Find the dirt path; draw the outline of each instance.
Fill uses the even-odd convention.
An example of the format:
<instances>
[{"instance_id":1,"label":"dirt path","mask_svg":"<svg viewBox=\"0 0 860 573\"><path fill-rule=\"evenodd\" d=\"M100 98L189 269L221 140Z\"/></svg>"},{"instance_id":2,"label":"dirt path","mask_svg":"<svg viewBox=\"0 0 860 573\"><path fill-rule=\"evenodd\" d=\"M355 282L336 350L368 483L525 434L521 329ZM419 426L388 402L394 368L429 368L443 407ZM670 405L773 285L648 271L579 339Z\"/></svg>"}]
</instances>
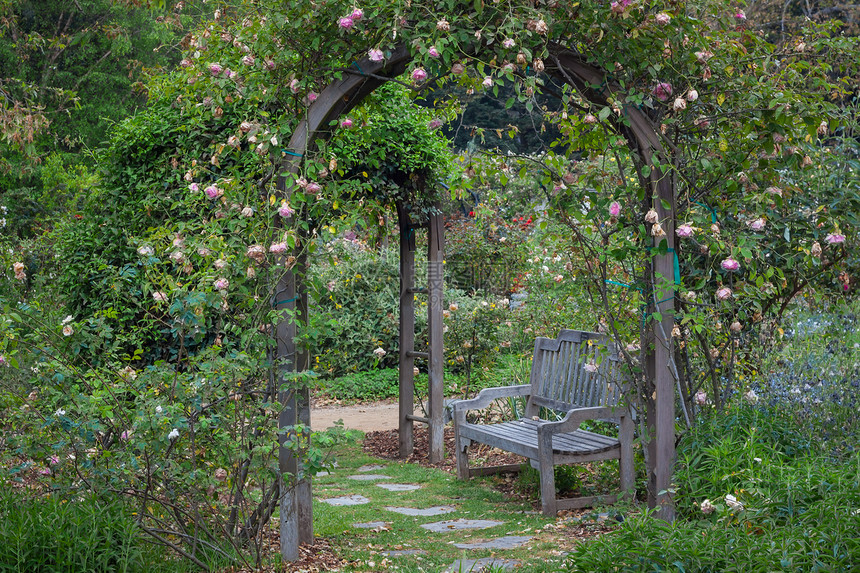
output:
<instances>
[{"instance_id":1,"label":"dirt path","mask_svg":"<svg viewBox=\"0 0 860 573\"><path fill-rule=\"evenodd\" d=\"M396 429L398 425L398 417L399 407L397 402L373 402L347 406L329 406L311 407L311 428L316 431L324 430L334 425L339 420L343 420L345 428L360 430L365 432Z\"/></svg>"}]
</instances>

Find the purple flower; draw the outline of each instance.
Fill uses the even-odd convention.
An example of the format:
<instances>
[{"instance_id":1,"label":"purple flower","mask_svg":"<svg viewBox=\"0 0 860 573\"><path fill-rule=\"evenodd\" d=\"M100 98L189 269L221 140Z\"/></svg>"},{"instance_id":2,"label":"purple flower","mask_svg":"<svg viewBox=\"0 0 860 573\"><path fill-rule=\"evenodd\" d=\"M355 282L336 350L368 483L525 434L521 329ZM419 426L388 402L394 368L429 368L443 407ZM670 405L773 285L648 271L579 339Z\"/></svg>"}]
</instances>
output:
<instances>
[{"instance_id":1,"label":"purple flower","mask_svg":"<svg viewBox=\"0 0 860 573\"><path fill-rule=\"evenodd\" d=\"M656 97L661 101L666 101L672 96L673 90L671 84L664 82L660 82L653 88L652 93Z\"/></svg>"},{"instance_id":2,"label":"purple flower","mask_svg":"<svg viewBox=\"0 0 860 573\"><path fill-rule=\"evenodd\" d=\"M287 218L291 217L294 213L294 211L287 203L283 203L278 210L278 214L282 217Z\"/></svg>"},{"instance_id":3,"label":"purple flower","mask_svg":"<svg viewBox=\"0 0 860 573\"><path fill-rule=\"evenodd\" d=\"M352 127L353 126L353 122L350 118L346 118L341 121L340 126L343 128L347 129Z\"/></svg>"},{"instance_id":4,"label":"purple flower","mask_svg":"<svg viewBox=\"0 0 860 573\"><path fill-rule=\"evenodd\" d=\"M744 11L739 9L735 14L734 17L739 21L744 21L746 20L746 16Z\"/></svg>"},{"instance_id":5,"label":"purple flower","mask_svg":"<svg viewBox=\"0 0 860 573\"><path fill-rule=\"evenodd\" d=\"M841 234L828 234L824 240L829 244L840 244L845 242L845 236Z\"/></svg>"},{"instance_id":6,"label":"purple flower","mask_svg":"<svg viewBox=\"0 0 860 573\"><path fill-rule=\"evenodd\" d=\"M669 23L671 18L670 15L664 12L660 12L655 16L655 20L659 25L664 26Z\"/></svg>"},{"instance_id":7,"label":"purple flower","mask_svg":"<svg viewBox=\"0 0 860 573\"><path fill-rule=\"evenodd\" d=\"M269 248L269 252L276 254L280 254L286 252L287 248L287 244L285 242L273 243Z\"/></svg>"},{"instance_id":8,"label":"purple flower","mask_svg":"<svg viewBox=\"0 0 860 573\"><path fill-rule=\"evenodd\" d=\"M423 82L427 77L426 71L422 68L416 68L412 73L412 79L416 82Z\"/></svg>"},{"instance_id":9,"label":"purple flower","mask_svg":"<svg viewBox=\"0 0 860 573\"><path fill-rule=\"evenodd\" d=\"M193 192L198 192L199 190L199 185L196 183L191 183L189 186L189 190Z\"/></svg>"},{"instance_id":10,"label":"purple flower","mask_svg":"<svg viewBox=\"0 0 860 573\"><path fill-rule=\"evenodd\" d=\"M355 8L349 17L354 22L362 20L364 15L363 12L360 8Z\"/></svg>"},{"instance_id":11,"label":"purple flower","mask_svg":"<svg viewBox=\"0 0 860 573\"><path fill-rule=\"evenodd\" d=\"M218 63L210 63L209 66L210 73L214 76L216 76L220 74L223 70L222 66Z\"/></svg>"},{"instance_id":12,"label":"purple flower","mask_svg":"<svg viewBox=\"0 0 860 573\"><path fill-rule=\"evenodd\" d=\"M762 218L757 219L749 223L749 228L754 231L758 232L763 231L766 225L766 221Z\"/></svg>"},{"instance_id":13,"label":"purple flower","mask_svg":"<svg viewBox=\"0 0 860 573\"><path fill-rule=\"evenodd\" d=\"M428 50L428 55L433 58L438 58L440 55L438 51L435 47L436 46L431 46Z\"/></svg>"},{"instance_id":14,"label":"purple flower","mask_svg":"<svg viewBox=\"0 0 860 573\"><path fill-rule=\"evenodd\" d=\"M502 43L503 47L507 49L512 49L515 45L515 41L511 38L506 38Z\"/></svg>"},{"instance_id":15,"label":"purple flower","mask_svg":"<svg viewBox=\"0 0 860 573\"><path fill-rule=\"evenodd\" d=\"M438 118L434 118L428 123L428 127L431 129L436 129L442 126L443 122L439 119Z\"/></svg>"},{"instance_id":16,"label":"purple flower","mask_svg":"<svg viewBox=\"0 0 860 573\"><path fill-rule=\"evenodd\" d=\"M342 29L346 30L351 29L354 25L354 21L351 17L347 16L348 17L343 17L338 20L338 26Z\"/></svg>"},{"instance_id":17,"label":"purple flower","mask_svg":"<svg viewBox=\"0 0 860 573\"><path fill-rule=\"evenodd\" d=\"M226 290L229 288L229 284L230 284L228 279L221 277L214 281L214 285L216 289L221 290Z\"/></svg>"},{"instance_id":18,"label":"purple flower","mask_svg":"<svg viewBox=\"0 0 860 573\"><path fill-rule=\"evenodd\" d=\"M368 56L370 61L377 62L384 60L384 54L381 50L377 49L372 49L368 51Z\"/></svg>"},{"instance_id":19,"label":"purple flower","mask_svg":"<svg viewBox=\"0 0 860 573\"><path fill-rule=\"evenodd\" d=\"M615 201L611 203L609 208L609 212L612 217L618 217L621 211L621 204L616 201Z\"/></svg>"},{"instance_id":20,"label":"purple flower","mask_svg":"<svg viewBox=\"0 0 860 573\"><path fill-rule=\"evenodd\" d=\"M734 259L730 257L721 262L721 267L725 270L730 272L734 272L739 270L740 266L739 262Z\"/></svg>"},{"instance_id":21,"label":"purple flower","mask_svg":"<svg viewBox=\"0 0 860 573\"><path fill-rule=\"evenodd\" d=\"M316 92L310 91L307 96L309 103L313 103L318 97L319 93L318 95Z\"/></svg>"},{"instance_id":22,"label":"purple flower","mask_svg":"<svg viewBox=\"0 0 860 573\"><path fill-rule=\"evenodd\" d=\"M722 287L716 291L716 297L720 300L726 300L732 297L732 290L728 287Z\"/></svg>"},{"instance_id":23,"label":"purple flower","mask_svg":"<svg viewBox=\"0 0 860 573\"><path fill-rule=\"evenodd\" d=\"M306 187L306 192L314 194L319 193L322 189L321 185L315 182L309 182Z\"/></svg>"},{"instance_id":24,"label":"purple flower","mask_svg":"<svg viewBox=\"0 0 860 573\"><path fill-rule=\"evenodd\" d=\"M241 60L244 65L252 65L256 62L254 56L250 55L245 55Z\"/></svg>"},{"instance_id":25,"label":"purple flower","mask_svg":"<svg viewBox=\"0 0 860 573\"><path fill-rule=\"evenodd\" d=\"M694 230L692 226L688 224L683 224L676 229L676 233L678 237L684 238L688 238L693 236Z\"/></svg>"},{"instance_id":26,"label":"purple flower","mask_svg":"<svg viewBox=\"0 0 860 573\"><path fill-rule=\"evenodd\" d=\"M211 185L205 188L204 191L207 197L214 200L223 194L223 193L217 186Z\"/></svg>"},{"instance_id":27,"label":"purple flower","mask_svg":"<svg viewBox=\"0 0 860 573\"><path fill-rule=\"evenodd\" d=\"M493 85L493 80L491 76L486 76L483 81L482 83L483 87L487 88L491 88Z\"/></svg>"}]
</instances>

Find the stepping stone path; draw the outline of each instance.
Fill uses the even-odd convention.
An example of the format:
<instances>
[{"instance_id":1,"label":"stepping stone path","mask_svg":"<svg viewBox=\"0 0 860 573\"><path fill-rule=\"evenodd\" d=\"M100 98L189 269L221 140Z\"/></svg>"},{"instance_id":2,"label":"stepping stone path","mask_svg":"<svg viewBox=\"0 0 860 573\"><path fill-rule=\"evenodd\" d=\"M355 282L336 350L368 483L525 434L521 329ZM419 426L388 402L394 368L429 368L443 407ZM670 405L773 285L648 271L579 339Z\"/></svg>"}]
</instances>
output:
<instances>
[{"instance_id":1,"label":"stepping stone path","mask_svg":"<svg viewBox=\"0 0 860 573\"><path fill-rule=\"evenodd\" d=\"M453 520L430 523L419 525L423 528L435 532L445 532L454 530L471 529L483 529L492 527L503 524L503 522L488 520L457 519Z\"/></svg>"},{"instance_id":2,"label":"stepping stone path","mask_svg":"<svg viewBox=\"0 0 860 573\"><path fill-rule=\"evenodd\" d=\"M533 538L531 536L506 536L482 542L468 543L457 543L453 545L459 549L514 549L523 545Z\"/></svg>"},{"instance_id":3,"label":"stepping stone path","mask_svg":"<svg viewBox=\"0 0 860 573\"><path fill-rule=\"evenodd\" d=\"M459 573L463 571L478 573L491 569L508 571L520 565L519 560L489 557L480 559L458 559L446 569L444 573ZM459 530L482 529L503 525L503 522L491 520L457 519L419 525L424 529L439 533ZM514 549L520 547L532 539L532 536L504 536L494 539L471 543L458 543L452 544L459 549L486 549L495 550ZM456 506L444 505L420 509L405 507L385 506L386 510L409 516L422 517L443 515L456 511ZM356 470L359 474L346 476L349 480L364 481L389 480L391 476L375 473L386 468L382 465L375 464L362 466ZM320 500L333 506L350 506L368 504L371 500L361 495L356 494ZM391 492L405 492L418 490L422 486L415 484L377 483L376 486ZM420 549L397 549L380 552L386 557L396 557L418 555L425 555L427 551ZM354 528L374 530L386 530L389 524L385 520L353 524ZM317 476L329 475L326 471Z\"/></svg>"},{"instance_id":4,"label":"stepping stone path","mask_svg":"<svg viewBox=\"0 0 860 573\"><path fill-rule=\"evenodd\" d=\"M455 511L456 508L452 506L436 506L423 509L419 509L403 507L396 507L386 506L384 509L409 516L421 516L421 517L441 515Z\"/></svg>"},{"instance_id":5,"label":"stepping stone path","mask_svg":"<svg viewBox=\"0 0 860 573\"><path fill-rule=\"evenodd\" d=\"M374 484L378 487L389 491L396 492L414 491L420 489L421 486L413 484L395 484L382 483L378 484Z\"/></svg>"},{"instance_id":6,"label":"stepping stone path","mask_svg":"<svg viewBox=\"0 0 860 573\"><path fill-rule=\"evenodd\" d=\"M491 558L455 560L443 573L458 573L463 572L478 573L486 571L490 568L494 570L511 570L520 564L520 560L515 560L501 559L490 557Z\"/></svg>"},{"instance_id":7,"label":"stepping stone path","mask_svg":"<svg viewBox=\"0 0 860 573\"><path fill-rule=\"evenodd\" d=\"M379 474L363 474L359 475L353 475L347 476L347 479L358 481L370 481L386 479L391 479L390 476Z\"/></svg>"},{"instance_id":8,"label":"stepping stone path","mask_svg":"<svg viewBox=\"0 0 860 573\"><path fill-rule=\"evenodd\" d=\"M353 523L353 528L366 529L374 529L388 526L387 523L382 521L374 521L376 522Z\"/></svg>"},{"instance_id":9,"label":"stepping stone path","mask_svg":"<svg viewBox=\"0 0 860 573\"><path fill-rule=\"evenodd\" d=\"M376 464L372 465L367 465L359 467L356 471L363 473L374 471L377 471L385 469L385 466Z\"/></svg>"},{"instance_id":10,"label":"stepping stone path","mask_svg":"<svg viewBox=\"0 0 860 573\"><path fill-rule=\"evenodd\" d=\"M320 500L323 502L333 506L350 506L366 504L370 502L369 498L359 495L350 495L341 497L331 498Z\"/></svg>"}]
</instances>

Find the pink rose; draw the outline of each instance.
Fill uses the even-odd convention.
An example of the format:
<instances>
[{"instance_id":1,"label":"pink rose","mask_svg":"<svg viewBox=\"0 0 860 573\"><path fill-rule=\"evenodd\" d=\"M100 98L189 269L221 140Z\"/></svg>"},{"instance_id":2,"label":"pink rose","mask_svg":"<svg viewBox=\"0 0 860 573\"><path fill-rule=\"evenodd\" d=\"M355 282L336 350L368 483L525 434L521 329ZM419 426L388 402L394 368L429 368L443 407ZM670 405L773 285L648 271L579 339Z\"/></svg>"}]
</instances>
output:
<instances>
[{"instance_id":1,"label":"pink rose","mask_svg":"<svg viewBox=\"0 0 860 573\"><path fill-rule=\"evenodd\" d=\"M829 244L840 244L845 242L845 236L841 234L828 234L824 240Z\"/></svg>"},{"instance_id":2,"label":"pink rose","mask_svg":"<svg viewBox=\"0 0 860 573\"><path fill-rule=\"evenodd\" d=\"M700 391L695 394L694 399L695 403L699 405L703 405L707 404L708 400L706 393L704 391Z\"/></svg>"},{"instance_id":3,"label":"pink rose","mask_svg":"<svg viewBox=\"0 0 860 573\"><path fill-rule=\"evenodd\" d=\"M313 103L318 97L318 95L316 92L310 91L307 96L308 100L309 103Z\"/></svg>"},{"instance_id":4,"label":"pink rose","mask_svg":"<svg viewBox=\"0 0 860 573\"><path fill-rule=\"evenodd\" d=\"M210 63L209 66L210 73L214 76L220 75L223 70L222 66L218 63Z\"/></svg>"},{"instance_id":5,"label":"pink rose","mask_svg":"<svg viewBox=\"0 0 860 573\"><path fill-rule=\"evenodd\" d=\"M671 84L664 82L660 82L653 88L652 93L656 97L661 101L666 101L672 96L673 90Z\"/></svg>"},{"instance_id":6,"label":"pink rose","mask_svg":"<svg viewBox=\"0 0 860 573\"><path fill-rule=\"evenodd\" d=\"M314 194L319 193L322 189L321 185L315 182L309 182L305 188L309 193Z\"/></svg>"},{"instance_id":7,"label":"pink rose","mask_svg":"<svg viewBox=\"0 0 860 573\"><path fill-rule=\"evenodd\" d=\"M359 8L355 8L349 17L353 22L359 21L363 19L363 11Z\"/></svg>"},{"instance_id":8,"label":"pink rose","mask_svg":"<svg viewBox=\"0 0 860 573\"><path fill-rule=\"evenodd\" d=\"M694 230L692 226L688 224L683 224L676 229L676 233L678 237L684 238L688 238L693 236Z\"/></svg>"},{"instance_id":9,"label":"pink rose","mask_svg":"<svg viewBox=\"0 0 860 573\"><path fill-rule=\"evenodd\" d=\"M368 57L370 61L377 62L384 60L384 54L381 50L377 49L371 49L368 53Z\"/></svg>"},{"instance_id":10,"label":"pink rose","mask_svg":"<svg viewBox=\"0 0 860 573\"><path fill-rule=\"evenodd\" d=\"M354 25L354 21L351 17L343 17L338 20L338 26L342 29L347 30L351 29Z\"/></svg>"},{"instance_id":11,"label":"pink rose","mask_svg":"<svg viewBox=\"0 0 860 573\"><path fill-rule=\"evenodd\" d=\"M198 192L199 190L199 186L197 183L193 183L189 185L189 190L193 192Z\"/></svg>"},{"instance_id":12,"label":"pink rose","mask_svg":"<svg viewBox=\"0 0 860 573\"><path fill-rule=\"evenodd\" d=\"M749 228L754 231L758 232L763 231L766 225L766 221L762 218L757 219L749 223Z\"/></svg>"},{"instance_id":13,"label":"pink rose","mask_svg":"<svg viewBox=\"0 0 860 573\"><path fill-rule=\"evenodd\" d=\"M216 186L210 185L203 190L207 197L214 200L223 194L223 191Z\"/></svg>"},{"instance_id":14,"label":"pink rose","mask_svg":"<svg viewBox=\"0 0 860 573\"><path fill-rule=\"evenodd\" d=\"M732 297L733 294L731 289L728 287L723 287L717 290L716 295L719 300L726 300Z\"/></svg>"},{"instance_id":15,"label":"pink rose","mask_svg":"<svg viewBox=\"0 0 860 573\"><path fill-rule=\"evenodd\" d=\"M269 248L269 252L276 254L280 254L287 251L287 245L285 242L273 243Z\"/></svg>"},{"instance_id":16,"label":"pink rose","mask_svg":"<svg viewBox=\"0 0 860 573\"><path fill-rule=\"evenodd\" d=\"M279 207L278 213L281 217L288 218L294 214L294 211L286 202Z\"/></svg>"},{"instance_id":17,"label":"pink rose","mask_svg":"<svg viewBox=\"0 0 860 573\"><path fill-rule=\"evenodd\" d=\"M620 203L616 201L615 201L611 203L609 208L609 212L612 217L617 217L620 215L621 209Z\"/></svg>"},{"instance_id":18,"label":"pink rose","mask_svg":"<svg viewBox=\"0 0 860 573\"><path fill-rule=\"evenodd\" d=\"M744 11L743 10L739 10L735 13L734 17L739 21L744 21L746 20L746 16Z\"/></svg>"},{"instance_id":19,"label":"pink rose","mask_svg":"<svg viewBox=\"0 0 860 573\"><path fill-rule=\"evenodd\" d=\"M433 58L437 58L440 57L440 53L438 51L435 47L436 46L431 46L428 50L428 55Z\"/></svg>"},{"instance_id":20,"label":"pink rose","mask_svg":"<svg viewBox=\"0 0 860 573\"><path fill-rule=\"evenodd\" d=\"M228 279L222 277L214 281L214 285L216 289L221 290L227 290L229 287L229 283Z\"/></svg>"},{"instance_id":21,"label":"pink rose","mask_svg":"<svg viewBox=\"0 0 860 573\"><path fill-rule=\"evenodd\" d=\"M442 126L443 122L439 119L438 118L434 118L428 123L428 127L431 129L436 129Z\"/></svg>"},{"instance_id":22,"label":"pink rose","mask_svg":"<svg viewBox=\"0 0 860 573\"><path fill-rule=\"evenodd\" d=\"M416 68L412 73L412 78L414 81L419 83L424 81L427 77L426 71L422 68Z\"/></svg>"},{"instance_id":23,"label":"pink rose","mask_svg":"<svg viewBox=\"0 0 860 573\"><path fill-rule=\"evenodd\" d=\"M659 25L664 26L670 22L671 16L664 12L660 12L655 16L655 20Z\"/></svg>"},{"instance_id":24,"label":"pink rose","mask_svg":"<svg viewBox=\"0 0 860 573\"><path fill-rule=\"evenodd\" d=\"M730 272L734 272L739 270L740 266L739 262L730 257L721 262L721 267L725 270Z\"/></svg>"},{"instance_id":25,"label":"pink rose","mask_svg":"<svg viewBox=\"0 0 860 573\"><path fill-rule=\"evenodd\" d=\"M510 38L506 38L502 43L503 47L507 49L512 49L515 45L515 41Z\"/></svg>"},{"instance_id":26,"label":"pink rose","mask_svg":"<svg viewBox=\"0 0 860 573\"><path fill-rule=\"evenodd\" d=\"M352 127L353 126L353 122L350 118L346 118L341 121L340 126L343 128L347 129Z\"/></svg>"},{"instance_id":27,"label":"pink rose","mask_svg":"<svg viewBox=\"0 0 860 573\"><path fill-rule=\"evenodd\" d=\"M250 55L246 55L241 60L244 65L252 65L256 62L254 56Z\"/></svg>"},{"instance_id":28,"label":"pink rose","mask_svg":"<svg viewBox=\"0 0 860 573\"><path fill-rule=\"evenodd\" d=\"M492 77L488 76L486 76L483 81L482 83L483 87L487 88L491 88L493 85L493 81Z\"/></svg>"}]
</instances>

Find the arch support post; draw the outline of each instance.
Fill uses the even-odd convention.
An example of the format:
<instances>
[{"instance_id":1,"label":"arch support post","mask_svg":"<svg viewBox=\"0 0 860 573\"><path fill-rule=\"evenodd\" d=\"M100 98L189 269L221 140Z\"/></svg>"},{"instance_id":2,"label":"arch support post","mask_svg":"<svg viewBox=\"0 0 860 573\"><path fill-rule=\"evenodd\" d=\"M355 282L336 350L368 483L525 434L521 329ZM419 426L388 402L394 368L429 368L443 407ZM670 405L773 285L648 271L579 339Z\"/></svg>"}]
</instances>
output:
<instances>
[{"instance_id":1,"label":"arch support post","mask_svg":"<svg viewBox=\"0 0 860 573\"><path fill-rule=\"evenodd\" d=\"M444 457L444 348L443 335L444 329L442 312L444 293L444 230L441 204L436 204L429 216L428 230L428 323L429 427L429 463L440 463Z\"/></svg>"},{"instance_id":2,"label":"arch support post","mask_svg":"<svg viewBox=\"0 0 860 573\"><path fill-rule=\"evenodd\" d=\"M398 202L397 208L398 214L400 247L399 251L400 287L399 312L399 457L406 460L412 453L414 446L414 423L412 417L414 409L414 357L415 325L414 289L415 283L415 244L414 229L411 225L409 214L404 206Z\"/></svg>"}]
</instances>

